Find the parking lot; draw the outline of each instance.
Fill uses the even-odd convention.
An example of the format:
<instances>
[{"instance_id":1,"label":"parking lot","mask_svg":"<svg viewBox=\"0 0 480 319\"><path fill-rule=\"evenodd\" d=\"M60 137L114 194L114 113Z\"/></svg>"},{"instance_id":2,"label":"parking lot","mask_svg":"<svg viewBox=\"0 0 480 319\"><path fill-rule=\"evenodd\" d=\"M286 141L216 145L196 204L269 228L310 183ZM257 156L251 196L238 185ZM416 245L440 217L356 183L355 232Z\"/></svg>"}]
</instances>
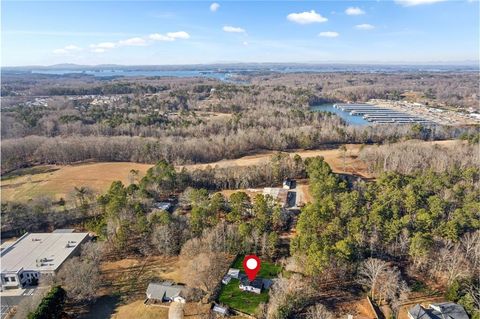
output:
<instances>
[{"instance_id":1,"label":"parking lot","mask_svg":"<svg viewBox=\"0 0 480 319\"><path fill-rule=\"evenodd\" d=\"M0 312L0 319L5 319L10 310L19 304L23 299L27 298L31 298L31 296L37 293L37 287L29 287L24 289L7 290L0 293L0 305L1 303Z\"/></svg>"}]
</instances>

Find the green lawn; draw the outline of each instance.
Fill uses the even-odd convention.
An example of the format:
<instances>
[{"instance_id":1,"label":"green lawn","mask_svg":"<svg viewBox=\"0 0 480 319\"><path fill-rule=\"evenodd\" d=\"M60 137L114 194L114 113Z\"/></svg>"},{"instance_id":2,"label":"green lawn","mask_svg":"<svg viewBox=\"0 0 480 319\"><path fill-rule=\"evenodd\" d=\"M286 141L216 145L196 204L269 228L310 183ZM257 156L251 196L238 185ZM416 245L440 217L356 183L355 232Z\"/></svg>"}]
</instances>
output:
<instances>
[{"instance_id":1,"label":"green lawn","mask_svg":"<svg viewBox=\"0 0 480 319\"><path fill-rule=\"evenodd\" d=\"M269 262L261 261L261 267L259 272L256 277L267 278L265 279L275 278L277 277L281 270L281 266L274 264ZM241 273L244 273L243 268L243 261L244 257L243 255L239 255L235 260L232 266L232 268L237 268L241 270Z\"/></svg>"},{"instance_id":2,"label":"green lawn","mask_svg":"<svg viewBox=\"0 0 480 319\"><path fill-rule=\"evenodd\" d=\"M250 314L254 314L259 304L268 302L268 290L263 290L261 294L257 294L250 292L245 292L239 289L239 279L232 279L227 285L223 285L219 297L219 302L237 310ZM272 263L262 261L260 271L257 277L272 279L270 278L276 278L281 269L281 267ZM237 268L241 270L240 274L244 274L243 267L243 262L244 256L240 254L233 263L232 268Z\"/></svg>"},{"instance_id":3,"label":"green lawn","mask_svg":"<svg viewBox=\"0 0 480 319\"><path fill-rule=\"evenodd\" d=\"M250 314L254 314L257 308L260 303L266 303L268 300L268 290L263 290L261 294L257 294L250 292L245 292L239 289L239 285L240 281L237 279L232 279L227 285L223 285L219 298L219 302L223 304L227 305L231 308Z\"/></svg>"}]
</instances>

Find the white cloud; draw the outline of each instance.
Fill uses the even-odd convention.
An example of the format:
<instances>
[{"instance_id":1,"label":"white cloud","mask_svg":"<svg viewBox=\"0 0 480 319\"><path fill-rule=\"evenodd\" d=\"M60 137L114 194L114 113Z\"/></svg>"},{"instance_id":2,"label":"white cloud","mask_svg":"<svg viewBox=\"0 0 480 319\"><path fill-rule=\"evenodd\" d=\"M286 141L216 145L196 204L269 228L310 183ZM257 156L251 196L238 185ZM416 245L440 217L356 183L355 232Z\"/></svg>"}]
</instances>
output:
<instances>
[{"instance_id":1,"label":"white cloud","mask_svg":"<svg viewBox=\"0 0 480 319\"><path fill-rule=\"evenodd\" d=\"M90 45L91 48L111 49L116 47L117 45L116 43L112 42L101 42L103 43L95 44Z\"/></svg>"},{"instance_id":2,"label":"white cloud","mask_svg":"<svg viewBox=\"0 0 480 319\"><path fill-rule=\"evenodd\" d=\"M76 51L80 51L83 49L79 47L74 45L68 45L63 48L53 50L53 53L56 54L62 55L71 53Z\"/></svg>"},{"instance_id":3,"label":"white cloud","mask_svg":"<svg viewBox=\"0 0 480 319\"><path fill-rule=\"evenodd\" d=\"M245 46L248 46L250 44L246 41L245 40L242 44Z\"/></svg>"},{"instance_id":4,"label":"white cloud","mask_svg":"<svg viewBox=\"0 0 480 319\"><path fill-rule=\"evenodd\" d=\"M190 37L190 36L187 32L183 31L179 31L177 32L171 32L167 33L167 37L169 37L175 39L189 39Z\"/></svg>"},{"instance_id":5,"label":"white cloud","mask_svg":"<svg viewBox=\"0 0 480 319\"><path fill-rule=\"evenodd\" d=\"M355 28L359 30L371 30L375 28L373 25L369 24L358 24L360 25L356 25Z\"/></svg>"},{"instance_id":6,"label":"white cloud","mask_svg":"<svg viewBox=\"0 0 480 319\"><path fill-rule=\"evenodd\" d=\"M81 48L77 46L73 45L68 45L63 49L73 51L77 51L81 50Z\"/></svg>"},{"instance_id":7,"label":"white cloud","mask_svg":"<svg viewBox=\"0 0 480 319\"><path fill-rule=\"evenodd\" d=\"M245 29L238 27L228 26L224 26L223 29L224 32L235 33L245 33L246 31Z\"/></svg>"},{"instance_id":8,"label":"white cloud","mask_svg":"<svg viewBox=\"0 0 480 319\"><path fill-rule=\"evenodd\" d=\"M210 7L210 11L215 12L220 8L220 4L219 4L215 2L211 4Z\"/></svg>"},{"instance_id":9,"label":"white cloud","mask_svg":"<svg viewBox=\"0 0 480 319\"><path fill-rule=\"evenodd\" d=\"M308 12L295 13L291 13L287 15L287 19L290 21L301 24L320 23L328 21L328 19L315 12L315 10L312 10Z\"/></svg>"},{"instance_id":10,"label":"white cloud","mask_svg":"<svg viewBox=\"0 0 480 319\"><path fill-rule=\"evenodd\" d=\"M323 37L328 37L332 38L340 36L339 35L339 33L334 31L326 31L324 32L320 32L318 35L318 36Z\"/></svg>"},{"instance_id":11,"label":"white cloud","mask_svg":"<svg viewBox=\"0 0 480 319\"><path fill-rule=\"evenodd\" d=\"M63 49L57 49L53 50L54 55L55 54L59 54L59 55L63 54L67 54L68 52L67 50Z\"/></svg>"},{"instance_id":12,"label":"white cloud","mask_svg":"<svg viewBox=\"0 0 480 319\"><path fill-rule=\"evenodd\" d=\"M92 49L91 52L98 53L102 53L106 52L106 50L101 48L94 48L96 49Z\"/></svg>"},{"instance_id":13,"label":"white cloud","mask_svg":"<svg viewBox=\"0 0 480 319\"><path fill-rule=\"evenodd\" d=\"M168 35L164 35L157 33L153 34L151 34L147 37L151 40L158 41L173 41L176 39L166 36Z\"/></svg>"},{"instance_id":14,"label":"white cloud","mask_svg":"<svg viewBox=\"0 0 480 319\"><path fill-rule=\"evenodd\" d=\"M124 40L119 41L118 44L124 46L144 46L147 44L146 40L140 37L133 37L135 38L131 38Z\"/></svg>"},{"instance_id":15,"label":"white cloud","mask_svg":"<svg viewBox=\"0 0 480 319\"><path fill-rule=\"evenodd\" d=\"M418 5L431 4L445 1L447 0L395 0L396 3L406 7L411 6L416 6Z\"/></svg>"},{"instance_id":16,"label":"white cloud","mask_svg":"<svg viewBox=\"0 0 480 319\"><path fill-rule=\"evenodd\" d=\"M165 34L155 33L151 34L147 36L139 37L135 37L123 40L116 42L104 42L90 45L90 51L96 53L103 53L108 50L120 47L129 46L145 46L149 45L154 41L167 41L171 42L180 39L189 39L190 35L184 31L177 31L175 32L169 32ZM61 50L57 52L61 55ZM72 51L74 46L71 46Z\"/></svg>"},{"instance_id":17,"label":"white cloud","mask_svg":"<svg viewBox=\"0 0 480 319\"><path fill-rule=\"evenodd\" d=\"M179 31L177 32L170 32L164 35L165 34L154 33L156 34L151 34L147 37L151 40L156 41L174 41L177 39L188 39L191 37L190 36L187 32L183 31Z\"/></svg>"},{"instance_id":18,"label":"white cloud","mask_svg":"<svg viewBox=\"0 0 480 319\"><path fill-rule=\"evenodd\" d=\"M348 15L361 15L365 14L365 11L358 7L350 7L346 9L345 12Z\"/></svg>"}]
</instances>

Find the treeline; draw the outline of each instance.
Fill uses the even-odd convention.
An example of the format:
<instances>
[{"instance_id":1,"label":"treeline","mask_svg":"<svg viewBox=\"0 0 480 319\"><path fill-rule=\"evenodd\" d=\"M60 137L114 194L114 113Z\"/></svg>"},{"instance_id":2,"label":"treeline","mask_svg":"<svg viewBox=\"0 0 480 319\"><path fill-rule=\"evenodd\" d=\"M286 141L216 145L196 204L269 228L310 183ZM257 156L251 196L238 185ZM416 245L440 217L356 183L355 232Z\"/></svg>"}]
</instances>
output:
<instances>
[{"instance_id":1,"label":"treeline","mask_svg":"<svg viewBox=\"0 0 480 319\"><path fill-rule=\"evenodd\" d=\"M403 174L410 174L430 170L437 172L445 172L451 169L465 169L469 167L478 166L480 158L480 145L459 141L450 144L444 145L441 142L437 144L420 142L421 141L406 141L393 144L388 144L364 148L360 153L359 158L366 163L370 173L395 172Z\"/></svg>"},{"instance_id":2,"label":"treeline","mask_svg":"<svg viewBox=\"0 0 480 319\"><path fill-rule=\"evenodd\" d=\"M279 89L297 87L301 84L304 89L324 98L358 102L376 98L383 99L400 100L405 98L404 93L413 92L417 97L416 101L426 103L430 105L446 105L460 109L464 109L469 107L478 108L479 99L476 73L453 73L400 72L398 73L354 73L288 74L259 77L251 79L253 84L265 84Z\"/></svg>"},{"instance_id":3,"label":"treeline","mask_svg":"<svg viewBox=\"0 0 480 319\"><path fill-rule=\"evenodd\" d=\"M17 139L4 140L1 145L2 173L36 164L67 164L86 160L109 161L124 161L144 163L155 163L162 159L175 164L206 163L220 160L237 158L255 151L264 150L282 151L300 149L317 149L329 144L354 143L382 143L385 139L395 141L403 137L410 138L451 138L460 134L462 130L453 129L437 130L426 135L409 126L395 127L380 127L358 128L349 127L342 129L328 123L324 125L316 127L302 127L279 130L272 128L253 128L246 130L239 130L226 135L220 134L207 137L191 137L169 136L159 139L121 136L111 137L98 136L78 137L58 137L52 138L33 136Z\"/></svg>"},{"instance_id":4,"label":"treeline","mask_svg":"<svg viewBox=\"0 0 480 319\"><path fill-rule=\"evenodd\" d=\"M300 214L296 229L297 236L291 241L291 250L304 272L314 277L358 278L361 285L372 288L372 296L379 302L389 302L393 309L399 306L398 300L404 292L401 287L408 272L420 273L423 278L430 278L448 287L460 281L463 295L468 287L475 287L480 259L479 248L480 218L480 192L478 188L480 171L477 165L464 168L454 168L438 173L431 170L420 171L410 176L392 172L381 174L375 182L369 183L360 182L350 188L332 172L329 166L320 157L307 161L307 168L313 200ZM374 272L384 277L384 282L376 286L375 294L373 293L374 285L368 280ZM478 306L471 303L466 306L473 316ZM402 272L390 265L390 263L407 265Z\"/></svg>"}]
</instances>

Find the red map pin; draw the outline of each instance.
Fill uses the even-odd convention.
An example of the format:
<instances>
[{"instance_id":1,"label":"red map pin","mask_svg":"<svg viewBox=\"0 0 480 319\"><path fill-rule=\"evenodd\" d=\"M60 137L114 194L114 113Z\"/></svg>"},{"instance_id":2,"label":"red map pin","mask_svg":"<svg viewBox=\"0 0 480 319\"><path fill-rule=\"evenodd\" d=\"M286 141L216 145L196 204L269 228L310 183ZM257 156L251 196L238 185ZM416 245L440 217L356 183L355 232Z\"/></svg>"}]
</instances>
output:
<instances>
[{"instance_id":1,"label":"red map pin","mask_svg":"<svg viewBox=\"0 0 480 319\"><path fill-rule=\"evenodd\" d=\"M261 263L259 258L255 255L246 255L243 261L243 265L245 273L246 273L249 280L252 281L254 280L256 276L260 269Z\"/></svg>"}]
</instances>

